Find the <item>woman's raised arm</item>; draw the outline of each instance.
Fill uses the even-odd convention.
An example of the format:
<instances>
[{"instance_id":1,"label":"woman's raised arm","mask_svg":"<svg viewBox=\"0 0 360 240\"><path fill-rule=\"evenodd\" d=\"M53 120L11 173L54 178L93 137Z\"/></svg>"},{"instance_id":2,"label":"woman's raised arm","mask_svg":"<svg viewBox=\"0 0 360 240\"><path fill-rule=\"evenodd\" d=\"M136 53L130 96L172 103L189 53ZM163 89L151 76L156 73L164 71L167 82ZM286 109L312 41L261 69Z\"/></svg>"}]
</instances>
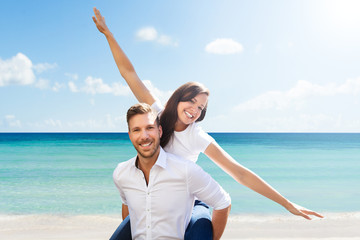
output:
<instances>
[{"instance_id":1,"label":"woman's raised arm","mask_svg":"<svg viewBox=\"0 0 360 240\"><path fill-rule=\"evenodd\" d=\"M268 198L276 202L281 205L285 208L290 212L295 215L301 216L311 221L310 214L318 217L323 218L323 216L315 212L302 207L291 202L284 197L262 179L254 173L237 162L224 150L215 142L212 142L207 148L204 153L214 162L237 181L243 185Z\"/></svg>"},{"instance_id":2,"label":"woman's raised arm","mask_svg":"<svg viewBox=\"0 0 360 240\"><path fill-rule=\"evenodd\" d=\"M96 14L92 18L97 27L100 32L104 34L107 40L111 50L113 56L117 66L122 76L126 81L131 90L139 102L143 102L151 105L155 102L155 98L143 83L138 76L132 64L117 42L113 35L108 28L105 22L105 18L101 15L98 9L94 8L94 14Z\"/></svg>"}]
</instances>

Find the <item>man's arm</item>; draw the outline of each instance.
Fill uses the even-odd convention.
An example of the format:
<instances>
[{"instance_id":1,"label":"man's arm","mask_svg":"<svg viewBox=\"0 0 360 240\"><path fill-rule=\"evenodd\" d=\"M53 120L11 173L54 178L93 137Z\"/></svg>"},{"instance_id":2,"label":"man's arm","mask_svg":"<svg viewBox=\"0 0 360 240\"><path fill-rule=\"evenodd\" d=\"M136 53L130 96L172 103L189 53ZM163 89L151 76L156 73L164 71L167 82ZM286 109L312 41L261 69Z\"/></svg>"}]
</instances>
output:
<instances>
[{"instance_id":1,"label":"man's arm","mask_svg":"<svg viewBox=\"0 0 360 240\"><path fill-rule=\"evenodd\" d=\"M124 204L122 204L122 219L124 220L129 214L128 206Z\"/></svg>"},{"instance_id":2,"label":"man's arm","mask_svg":"<svg viewBox=\"0 0 360 240\"><path fill-rule=\"evenodd\" d=\"M190 193L194 194L199 200L203 201L210 206L213 207L212 223L213 227L213 239L220 239L225 229L231 206L231 201L230 197L221 187L210 175L203 171L201 167L190 161L188 163L188 174L187 179Z\"/></svg>"},{"instance_id":3,"label":"man's arm","mask_svg":"<svg viewBox=\"0 0 360 240\"><path fill-rule=\"evenodd\" d=\"M226 223L227 225L227 220L230 212L231 206L230 204L227 208L219 210L213 210L212 217L213 235L213 239L216 240L220 239L225 229Z\"/></svg>"},{"instance_id":4,"label":"man's arm","mask_svg":"<svg viewBox=\"0 0 360 240\"><path fill-rule=\"evenodd\" d=\"M127 204L126 197L120 183L122 181L118 180L120 179L121 172L124 172L124 163L126 162L123 162L119 164L118 165L114 171L113 174L113 181L120 194L120 196L122 203L122 219L124 220L129 214L129 212Z\"/></svg>"}]
</instances>

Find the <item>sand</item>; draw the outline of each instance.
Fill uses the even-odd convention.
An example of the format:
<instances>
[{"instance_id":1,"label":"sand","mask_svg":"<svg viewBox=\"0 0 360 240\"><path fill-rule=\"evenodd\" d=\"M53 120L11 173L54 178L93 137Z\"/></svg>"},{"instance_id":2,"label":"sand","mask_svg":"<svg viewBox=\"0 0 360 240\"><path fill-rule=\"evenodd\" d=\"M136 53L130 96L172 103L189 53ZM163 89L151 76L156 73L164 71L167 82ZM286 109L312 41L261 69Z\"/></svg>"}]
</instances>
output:
<instances>
[{"instance_id":1,"label":"sand","mask_svg":"<svg viewBox=\"0 0 360 240\"><path fill-rule=\"evenodd\" d=\"M255 239L253 240L292 239L296 240L303 239L312 239L351 240L360 239L360 213L327 213L325 219L315 219L310 221L294 216L287 215L283 216L241 215L231 215L229 221L222 239L228 240L235 239ZM99 215L66 216L54 215L0 215L0 239L13 240L62 240L66 239L83 240L108 239L119 224L121 216Z\"/></svg>"}]
</instances>

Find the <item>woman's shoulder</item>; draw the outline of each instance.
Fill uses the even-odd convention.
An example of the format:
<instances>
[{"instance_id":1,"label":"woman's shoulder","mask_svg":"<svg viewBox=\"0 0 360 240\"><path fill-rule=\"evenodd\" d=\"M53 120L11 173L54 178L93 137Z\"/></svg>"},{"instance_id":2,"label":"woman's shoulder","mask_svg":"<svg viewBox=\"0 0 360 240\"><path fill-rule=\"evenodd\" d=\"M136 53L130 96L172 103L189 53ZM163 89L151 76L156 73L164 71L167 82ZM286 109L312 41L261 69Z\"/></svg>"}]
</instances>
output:
<instances>
[{"instance_id":1,"label":"woman's shoulder","mask_svg":"<svg viewBox=\"0 0 360 240\"><path fill-rule=\"evenodd\" d=\"M189 124L189 126L182 132L176 133L178 137L188 139L189 143L189 144L193 144L197 145L197 144L199 141L204 142L202 141L208 142L212 142L213 140L213 138L205 131L203 129L197 122Z\"/></svg>"},{"instance_id":2,"label":"woman's shoulder","mask_svg":"<svg viewBox=\"0 0 360 240\"><path fill-rule=\"evenodd\" d=\"M199 124L196 122L190 124L189 125L186 130L187 131L190 133L195 134L199 134L199 133L203 134L207 134L203 129L200 124Z\"/></svg>"}]
</instances>

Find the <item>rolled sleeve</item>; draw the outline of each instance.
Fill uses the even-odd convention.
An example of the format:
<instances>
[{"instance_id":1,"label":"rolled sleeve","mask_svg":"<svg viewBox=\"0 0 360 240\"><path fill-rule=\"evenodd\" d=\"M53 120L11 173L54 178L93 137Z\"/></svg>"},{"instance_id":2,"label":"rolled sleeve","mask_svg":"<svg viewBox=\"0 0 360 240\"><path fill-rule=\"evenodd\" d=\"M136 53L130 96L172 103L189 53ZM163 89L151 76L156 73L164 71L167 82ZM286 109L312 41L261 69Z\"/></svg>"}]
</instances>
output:
<instances>
[{"instance_id":1,"label":"rolled sleeve","mask_svg":"<svg viewBox=\"0 0 360 240\"><path fill-rule=\"evenodd\" d=\"M188 176L187 178L188 182L188 186L189 192L195 196L200 200L203 201L210 206L214 208L214 210L220 210L228 207L231 203L231 199L228 193L224 191L224 189L207 173L203 169L197 165L191 162L189 162L187 166L187 172Z\"/></svg>"},{"instance_id":2,"label":"rolled sleeve","mask_svg":"<svg viewBox=\"0 0 360 240\"><path fill-rule=\"evenodd\" d=\"M158 115L160 115L164 109L164 107L159 100L156 100L151 106L156 112L157 110Z\"/></svg>"}]
</instances>

